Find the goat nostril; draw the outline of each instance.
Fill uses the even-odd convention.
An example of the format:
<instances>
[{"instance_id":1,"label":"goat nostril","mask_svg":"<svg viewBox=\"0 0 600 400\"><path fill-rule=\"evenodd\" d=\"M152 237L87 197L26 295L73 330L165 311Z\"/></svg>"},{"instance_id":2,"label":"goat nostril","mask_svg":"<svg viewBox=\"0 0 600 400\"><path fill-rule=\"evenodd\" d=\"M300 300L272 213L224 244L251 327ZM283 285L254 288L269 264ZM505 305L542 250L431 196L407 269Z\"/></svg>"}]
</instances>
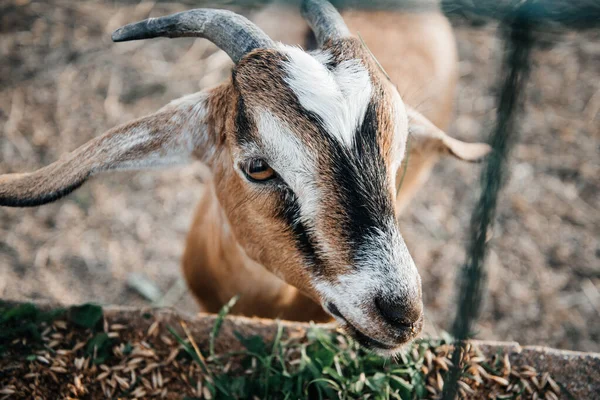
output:
<instances>
[{"instance_id":1,"label":"goat nostril","mask_svg":"<svg viewBox=\"0 0 600 400\"><path fill-rule=\"evenodd\" d=\"M375 300L376 305L379 311L386 321L396 328L403 329L411 328L413 324L417 323L421 316L422 308L420 305L420 301L414 303L409 301L409 305L402 301L390 301L378 296Z\"/></svg>"}]
</instances>

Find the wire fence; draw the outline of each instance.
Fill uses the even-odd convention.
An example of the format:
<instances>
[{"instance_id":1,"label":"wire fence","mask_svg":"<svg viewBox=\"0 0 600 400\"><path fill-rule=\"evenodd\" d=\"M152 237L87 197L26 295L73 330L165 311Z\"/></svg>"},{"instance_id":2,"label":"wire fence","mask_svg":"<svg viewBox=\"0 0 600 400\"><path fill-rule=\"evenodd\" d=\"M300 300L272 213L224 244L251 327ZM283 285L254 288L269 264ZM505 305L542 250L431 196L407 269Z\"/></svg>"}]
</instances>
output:
<instances>
[{"instance_id":1,"label":"wire fence","mask_svg":"<svg viewBox=\"0 0 600 400\"><path fill-rule=\"evenodd\" d=\"M444 13L454 22L458 18L480 25L492 21L499 21L499 33L504 43L504 52L500 89L497 96L497 107L495 124L489 140L494 152L487 158L480 178L481 194L471 216L469 239L466 249L466 260L458 277L457 287L458 296L456 314L452 329L455 345L452 360L453 365L445 380L443 398L449 400L456 398L463 367L462 362L468 340L473 337L473 330L482 308L486 283L486 272L485 263L489 240L492 234L499 193L505 181L508 157L518 138L519 130L516 122L525 94L525 88L530 67L530 55L535 42L535 32L541 30L549 32L558 27L563 28L587 29L600 26L600 3L587 1L574 2L560 1L466 1L442 0L440 5ZM380 1L370 2L346 0L336 2L337 6L382 7L403 5L417 9L425 7L433 2L390 1L386 2Z\"/></svg>"},{"instance_id":2,"label":"wire fence","mask_svg":"<svg viewBox=\"0 0 600 400\"><path fill-rule=\"evenodd\" d=\"M454 399L457 393L457 385L460 378L462 354L465 350L466 342L470 337L482 305L486 274L484 263L486 256L488 239L491 233L498 200L498 194L503 185L506 172L507 157L518 137L518 129L515 122L523 96L530 63L530 54L533 42L532 21L528 18L524 8L518 10L513 17L502 23L501 31L505 41L505 51L502 80L503 84L498 96L495 126L490 139L493 152L487 159L481 175L481 195L472 215L470 230L470 239L467 249L467 259L462 269L458 285L458 305L452 332L457 344L452 357L453 366L444 386L444 399Z\"/></svg>"},{"instance_id":3,"label":"wire fence","mask_svg":"<svg viewBox=\"0 0 600 400\"><path fill-rule=\"evenodd\" d=\"M455 23L460 21L472 24L480 25L493 21L505 21L513 16L517 8L522 16L528 20L546 28L551 26L584 29L597 27L600 19L600 2L593 0L480 0L475 1L471 0L330 0L338 8L349 8L376 9L380 10L404 8L410 11L417 11L433 7L439 8ZM244 9L259 8L274 1L268 0L154 0L155 3L177 3L192 7L238 7ZM118 4L137 4L140 0L109 0ZM275 0L279 2L298 5L301 0Z\"/></svg>"}]
</instances>

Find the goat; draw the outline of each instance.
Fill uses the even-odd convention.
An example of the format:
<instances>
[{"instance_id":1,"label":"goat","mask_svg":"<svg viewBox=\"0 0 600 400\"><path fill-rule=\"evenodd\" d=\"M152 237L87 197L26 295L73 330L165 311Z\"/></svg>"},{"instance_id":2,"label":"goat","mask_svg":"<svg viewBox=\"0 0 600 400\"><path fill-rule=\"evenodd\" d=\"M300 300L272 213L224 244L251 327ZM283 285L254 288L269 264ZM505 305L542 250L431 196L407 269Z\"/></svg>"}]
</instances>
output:
<instances>
[{"instance_id":1,"label":"goat","mask_svg":"<svg viewBox=\"0 0 600 400\"><path fill-rule=\"evenodd\" d=\"M423 319L420 276L399 232L397 213L412 192L404 186L415 186L433 164L429 159L446 150L465 160L477 160L490 150L485 144L467 144L451 138L406 103L360 41L352 35L338 11L325 0L303 0L302 13L315 34L319 48L311 52L276 42L246 18L226 10L198 9L126 25L113 33L114 42L161 37L203 36L225 51L235 63L231 78L219 86L175 100L153 114L112 129L46 167L31 173L0 175L0 205L17 207L36 206L57 200L81 186L89 178L103 171L167 166L197 159L211 171L188 237L182 264L188 285L206 311L215 311L236 294L242 295L234 313L299 320L327 321L333 318L364 346L384 354L391 354L422 331ZM421 152L424 161L410 167L399 197L396 192L397 175L405 153L409 131L414 139L411 154ZM454 78L452 72L441 92L444 101L450 101ZM437 124L444 124L447 110L442 105Z\"/></svg>"}]
</instances>

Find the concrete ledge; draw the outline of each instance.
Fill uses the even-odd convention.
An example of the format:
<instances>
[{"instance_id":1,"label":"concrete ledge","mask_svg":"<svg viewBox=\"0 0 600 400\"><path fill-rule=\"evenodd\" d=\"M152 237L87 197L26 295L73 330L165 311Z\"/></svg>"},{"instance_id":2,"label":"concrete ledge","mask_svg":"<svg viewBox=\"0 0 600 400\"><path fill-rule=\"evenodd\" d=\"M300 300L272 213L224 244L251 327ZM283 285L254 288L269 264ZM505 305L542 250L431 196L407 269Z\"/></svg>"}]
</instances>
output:
<instances>
[{"instance_id":1,"label":"concrete ledge","mask_svg":"<svg viewBox=\"0 0 600 400\"><path fill-rule=\"evenodd\" d=\"M471 341L487 356L508 354L511 365L519 367L530 366L540 373L548 372L558 383L562 385L577 399L597 399L600 392L600 354L561 350L539 346L520 346L517 342L477 341ZM157 320L164 326L171 326L180 331L180 321L185 322L200 348L208 348L210 334L217 316L211 314L187 315L165 308L138 308L115 306L103 306L104 317L112 324L121 324L132 330L146 331ZM215 343L216 353L241 350L242 346L236 338L235 331L245 336L259 335L267 342L273 340L279 322L283 327L285 337L303 337L311 324L234 316L230 316L224 319L219 335ZM37 306L42 309L50 309L59 306L55 304L36 302ZM335 329L335 324L318 324L325 329ZM10 306L19 304L7 302Z\"/></svg>"}]
</instances>

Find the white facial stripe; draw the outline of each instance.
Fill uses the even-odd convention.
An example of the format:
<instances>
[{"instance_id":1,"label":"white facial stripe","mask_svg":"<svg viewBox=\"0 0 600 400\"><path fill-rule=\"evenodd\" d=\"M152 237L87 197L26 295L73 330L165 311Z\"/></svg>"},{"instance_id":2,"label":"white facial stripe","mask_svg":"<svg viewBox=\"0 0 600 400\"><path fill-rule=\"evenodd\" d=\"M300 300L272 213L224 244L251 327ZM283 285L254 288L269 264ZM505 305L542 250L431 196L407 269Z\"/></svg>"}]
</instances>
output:
<instances>
[{"instance_id":1,"label":"white facial stripe","mask_svg":"<svg viewBox=\"0 0 600 400\"><path fill-rule=\"evenodd\" d=\"M372 87L369 75L367 71L361 63L355 60L348 60L340 63L334 71L334 76L346 100L347 119L350 124L349 128L353 137L357 127L363 122L365 113L371 99Z\"/></svg>"},{"instance_id":2,"label":"white facial stripe","mask_svg":"<svg viewBox=\"0 0 600 400\"><path fill-rule=\"evenodd\" d=\"M357 127L362 122L373 91L369 73L359 60L347 60L339 64L335 70L330 72L321 62L329 58L323 53L316 53L319 57L314 57L298 48L287 46L282 46L290 61L284 65L287 73L286 81L299 99L300 103L306 110L316 113L324 123L328 132L341 143L348 147L352 145Z\"/></svg>"},{"instance_id":3,"label":"white facial stripe","mask_svg":"<svg viewBox=\"0 0 600 400\"><path fill-rule=\"evenodd\" d=\"M362 250L360 258L354 267L355 272L339 276L334 283L321 280L315 281L315 288L323 297L327 301L332 301L338 308L343 316L354 325L358 327L366 327L373 325L364 309L372 309L375 296L380 296L392 298L398 296L415 297L419 296L420 277L412 259L406 247L397 230L391 227L387 234L382 230L371 236Z\"/></svg>"},{"instance_id":4,"label":"white facial stripe","mask_svg":"<svg viewBox=\"0 0 600 400\"><path fill-rule=\"evenodd\" d=\"M257 126L269 163L292 189L297 197L299 203L301 220L306 226L313 227L321 209L322 199L322 194L317 184L317 176L319 172L317 168L316 155L299 140L297 135L293 133L288 125L271 113L265 110L261 110L256 117ZM325 254L332 255L336 254L339 250L332 242L336 239L318 229L313 232L318 242L320 250Z\"/></svg>"},{"instance_id":5,"label":"white facial stripe","mask_svg":"<svg viewBox=\"0 0 600 400\"><path fill-rule=\"evenodd\" d=\"M317 168L315 157L291 130L287 124L268 111L263 110L256 113L256 120L258 131L265 149L268 161L273 169L279 173L284 180L291 188L299 199L303 219L313 220L317 214L320 197L315 178Z\"/></svg>"}]
</instances>

